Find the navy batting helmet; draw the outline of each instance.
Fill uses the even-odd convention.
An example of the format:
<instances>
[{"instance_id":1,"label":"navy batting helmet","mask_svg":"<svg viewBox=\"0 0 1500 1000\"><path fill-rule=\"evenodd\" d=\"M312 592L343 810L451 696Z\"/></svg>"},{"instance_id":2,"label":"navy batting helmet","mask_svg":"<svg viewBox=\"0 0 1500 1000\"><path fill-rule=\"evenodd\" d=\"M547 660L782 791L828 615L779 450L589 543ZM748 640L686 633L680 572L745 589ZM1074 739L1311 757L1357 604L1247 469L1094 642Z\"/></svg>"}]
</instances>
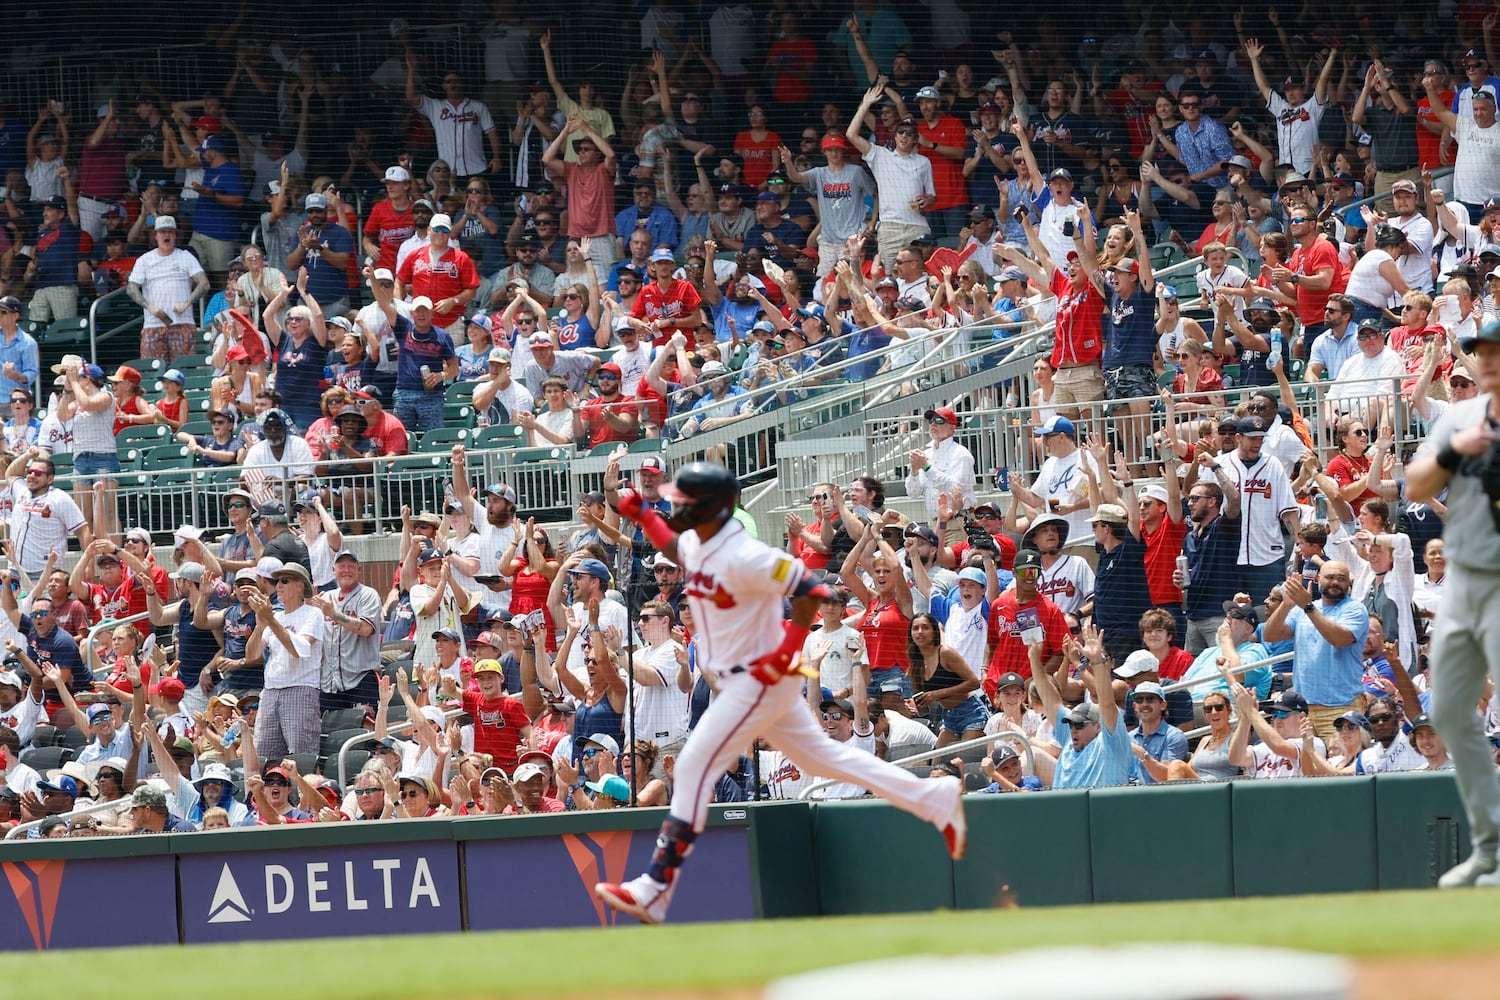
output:
<instances>
[{"instance_id":1,"label":"navy batting helmet","mask_svg":"<svg viewBox=\"0 0 1500 1000\"><path fill-rule=\"evenodd\" d=\"M681 468L672 483L662 485L660 495L673 505L668 522L674 530L683 531L717 519L727 518L732 512L739 499L740 487L736 478L724 467L706 462L693 462Z\"/></svg>"}]
</instances>

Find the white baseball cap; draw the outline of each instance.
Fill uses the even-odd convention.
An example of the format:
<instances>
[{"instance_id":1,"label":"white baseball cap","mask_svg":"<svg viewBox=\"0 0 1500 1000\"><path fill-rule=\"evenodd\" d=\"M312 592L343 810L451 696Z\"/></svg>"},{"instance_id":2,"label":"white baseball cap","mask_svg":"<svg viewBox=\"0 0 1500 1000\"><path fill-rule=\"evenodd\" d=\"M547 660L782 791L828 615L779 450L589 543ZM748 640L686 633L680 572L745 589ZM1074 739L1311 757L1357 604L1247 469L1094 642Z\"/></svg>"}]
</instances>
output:
<instances>
[{"instance_id":1,"label":"white baseball cap","mask_svg":"<svg viewBox=\"0 0 1500 1000\"><path fill-rule=\"evenodd\" d=\"M389 167L385 172L384 176L384 180L390 182L405 182L410 180L410 174L405 168L398 165Z\"/></svg>"},{"instance_id":2,"label":"white baseball cap","mask_svg":"<svg viewBox=\"0 0 1500 1000\"><path fill-rule=\"evenodd\" d=\"M424 295L418 296L412 300L411 307L415 312L416 309L425 308L431 311L434 307L434 303L430 297Z\"/></svg>"}]
</instances>

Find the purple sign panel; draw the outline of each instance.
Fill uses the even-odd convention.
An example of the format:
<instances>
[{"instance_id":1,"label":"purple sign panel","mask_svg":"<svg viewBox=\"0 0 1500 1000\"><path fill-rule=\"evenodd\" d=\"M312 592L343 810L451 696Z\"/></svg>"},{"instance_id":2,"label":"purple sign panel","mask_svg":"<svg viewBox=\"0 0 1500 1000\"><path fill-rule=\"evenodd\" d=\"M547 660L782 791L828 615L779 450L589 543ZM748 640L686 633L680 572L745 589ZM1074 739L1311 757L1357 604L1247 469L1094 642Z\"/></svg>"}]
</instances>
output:
<instances>
[{"instance_id":1,"label":"purple sign panel","mask_svg":"<svg viewBox=\"0 0 1500 1000\"><path fill-rule=\"evenodd\" d=\"M462 929L456 844L450 841L331 846L326 848L183 855L180 859L183 940L188 943L380 934L453 932Z\"/></svg>"},{"instance_id":2,"label":"purple sign panel","mask_svg":"<svg viewBox=\"0 0 1500 1000\"><path fill-rule=\"evenodd\" d=\"M0 891L0 950L37 950L177 943L175 858L169 855L99 859L43 859L2 863L6 891Z\"/></svg>"},{"instance_id":3,"label":"purple sign panel","mask_svg":"<svg viewBox=\"0 0 1500 1000\"><path fill-rule=\"evenodd\" d=\"M504 840L470 840L465 842L465 872L468 888L468 925L471 930L612 926L617 915L594 898L593 887L599 881L623 882L645 870L655 849L655 830L607 831ZM709 828L697 840L680 876L669 916L673 923L753 919L754 909L747 826Z\"/></svg>"}]
</instances>

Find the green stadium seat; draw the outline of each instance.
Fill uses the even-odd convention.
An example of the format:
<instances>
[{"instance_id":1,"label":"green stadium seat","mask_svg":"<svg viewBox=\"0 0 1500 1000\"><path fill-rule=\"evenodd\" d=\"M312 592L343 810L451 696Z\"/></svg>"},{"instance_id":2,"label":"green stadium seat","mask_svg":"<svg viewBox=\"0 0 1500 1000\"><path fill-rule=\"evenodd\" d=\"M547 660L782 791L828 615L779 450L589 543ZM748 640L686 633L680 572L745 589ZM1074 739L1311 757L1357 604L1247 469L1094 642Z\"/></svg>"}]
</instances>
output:
<instances>
[{"instance_id":1,"label":"green stadium seat","mask_svg":"<svg viewBox=\"0 0 1500 1000\"><path fill-rule=\"evenodd\" d=\"M517 425L504 424L486 427L478 429L470 445L472 450L483 451L522 446L526 440L524 428Z\"/></svg>"}]
</instances>

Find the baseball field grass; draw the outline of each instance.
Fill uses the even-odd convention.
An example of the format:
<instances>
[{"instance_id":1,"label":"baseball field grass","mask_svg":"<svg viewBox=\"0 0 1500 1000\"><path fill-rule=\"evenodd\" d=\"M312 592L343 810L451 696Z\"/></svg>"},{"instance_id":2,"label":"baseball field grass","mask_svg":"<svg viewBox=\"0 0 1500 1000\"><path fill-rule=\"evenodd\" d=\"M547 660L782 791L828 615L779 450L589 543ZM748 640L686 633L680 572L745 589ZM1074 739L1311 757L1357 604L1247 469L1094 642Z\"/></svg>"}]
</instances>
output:
<instances>
[{"instance_id":1,"label":"baseball field grass","mask_svg":"<svg viewBox=\"0 0 1500 1000\"><path fill-rule=\"evenodd\" d=\"M5 959L9 996L47 996L65 982L69 1000L112 1000L158 990L166 983L210 985L214 1000L354 1000L446 998L746 995L779 976L835 965L897 956L997 953L1034 947L1195 941L1294 948L1349 955L1357 960L1404 961L1418 974L1426 964L1493 970L1500 962L1500 891L1472 890L1455 892L1419 891L980 911L954 911L814 919L452 935L410 935L290 942L12 954ZM1500 979L1490 979L1483 995L1500 995Z\"/></svg>"}]
</instances>

